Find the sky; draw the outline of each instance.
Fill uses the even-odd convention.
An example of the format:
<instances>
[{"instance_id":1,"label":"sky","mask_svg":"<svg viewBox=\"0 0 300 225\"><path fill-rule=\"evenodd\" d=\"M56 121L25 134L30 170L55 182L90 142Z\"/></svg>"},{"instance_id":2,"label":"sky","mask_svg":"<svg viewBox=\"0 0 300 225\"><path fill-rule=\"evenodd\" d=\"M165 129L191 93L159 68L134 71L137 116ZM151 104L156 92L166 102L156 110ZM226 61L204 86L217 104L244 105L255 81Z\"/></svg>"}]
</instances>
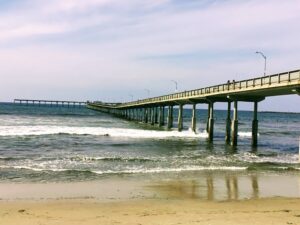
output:
<instances>
[{"instance_id":1,"label":"sky","mask_svg":"<svg viewBox=\"0 0 300 225\"><path fill-rule=\"evenodd\" d=\"M247 79L263 75L264 59L254 52L261 51L267 56L267 75L291 70L300 69L300 0L277 0L121 0L0 0L0 101L11 101L16 98L67 100L96 100L114 102L121 102L162 95L174 92L175 88L174 79L178 84L179 91L194 89L227 82L227 80L238 80ZM259 110L300 112L300 99L298 95L268 98L259 105ZM243 103L241 109L252 109L253 104ZM225 106L221 104L216 105L221 108Z\"/></svg>"}]
</instances>

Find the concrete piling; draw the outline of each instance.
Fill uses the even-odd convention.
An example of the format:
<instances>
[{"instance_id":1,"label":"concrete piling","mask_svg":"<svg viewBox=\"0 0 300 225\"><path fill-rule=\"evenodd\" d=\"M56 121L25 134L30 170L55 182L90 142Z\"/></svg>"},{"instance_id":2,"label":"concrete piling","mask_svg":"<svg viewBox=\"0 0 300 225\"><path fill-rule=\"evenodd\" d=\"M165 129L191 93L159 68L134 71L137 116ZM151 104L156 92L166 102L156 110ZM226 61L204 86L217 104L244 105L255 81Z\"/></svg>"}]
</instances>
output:
<instances>
[{"instance_id":1,"label":"concrete piling","mask_svg":"<svg viewBox=\"0 0 300 225\"><path fill-rule=\"evenodd\" d=\"M154 107L154 123L157 124L158 124L158 107Z\"/></svg>"},{"instance_id":2,"label":"concrete piling","mask_svg":"<svg viewBox=\"0 0 300 225\"><path fill-rule=\"evenodd\" d=\"M144 111L144 122L147 123L148 123L148 108L145 108Z\"/></svg>"},{"instance_id":3,"label":"concrete piling","mask_svg":"<svg viewBox=\"0 0 300 225\"><path fill-rule=\"evenodd\" d=\"M227 110L226 126L226 134L225 139L226 143L230 143L231 129L231 103L229 100Z\"/></svg>"},{"instance_id":4,"label":"concrete piling","mask_svg":"<svg viewBox=\"0 0 300 225\"><path fill-rule=\"evenodd\" d=\"M257 146L258 130L258 125L257 114L258 102L254 102L254 110L253 114L252 129L252 146L255 147Z\"/></svg>"},{"instance_id":5,"label":"concrete piling","mask_svg":"<svg viewBox=\"0 0 300 225\"><path fill-rule=\"evenodd\" d=\"M234 105L233 118L231 126L231 144L232 146L236 146L237 145L238 129L238 102L236 101L234 101Z\"/></svg>"},{"instance_id":6,"label":"concrete piling","mask_svg":"<svg viewBox=\"0 0 300 225\"><path fill-rule=\"evenodd\" d=\"M173 127L173 106L169 106L168 109L167 128L170 129Z\"/></svg>"},{"instance_id":7,"label":"concrete piling","mask_svg":"<svg viewBox=\"0 0 300 225\"><path fill-rule=\"evenodd\" d=\"M153 106L151 109L151 125L154 125L155 121L155 111L154 113L155 109Z\"/></svg>"},{"instance_id":8,"label":"concrete piling","mask_svg":"<svg viewBox=\"0 0 300 225\"><path fill-rule=\"evenodd\" d=\"M178 114L178 131L181 132L183 128L183 105L181 104L179 105Z\"/></svg>"},{"instance_id":9,"label":"concrete piling","mask_svg":"<svg viewBox=\"0 0 300 225\"><path fill-rule=\"evenodd\" d=\"M214 104L215 103L211 102L209 104L209 113L208 128L208 137L209 141L213 141L214 129Z\"/></svg>"},{"instance_id":10,"label":"concrete piling","mask_svg":"<svg viewBox=\"0 0 300 225\"><path fill-rule=\"evenodd\" d=\"M209 125L210 111L210 106L208 103L208 107L207 118L206 131L208 134L209 132Z\"/></svg>"},{"instance_id":11,"label":"concrete piling","mask_svg":"<svg viewBox=\"0 0 300 225\"><path fill-rule=\"evenodd\" d=\"M196 132L196 104L193 104L192 113L192 131L195 132Z\"/></svg>"},{"instance_id":12,"label":"concrete piling","mask_svg":"<svg viewBox=\"0 0 300 225\"><path fill-rule=\"evenodd\" d=\"M161 122L161 125L164 126L165 124L165 106L162 106L162 115L161 120L162 118Z\"/></svg>"},{"instance_id":13,"label":"concrete piling","mask_svg":"<svg viewBox=\"0 0 300 225\"><path fill-rule=\"evenodd\" d=\"M160 106L159 108L159 112L158 117L159 127L163 126L163 108L165 107Z\"/></svg>"}]
</instances>

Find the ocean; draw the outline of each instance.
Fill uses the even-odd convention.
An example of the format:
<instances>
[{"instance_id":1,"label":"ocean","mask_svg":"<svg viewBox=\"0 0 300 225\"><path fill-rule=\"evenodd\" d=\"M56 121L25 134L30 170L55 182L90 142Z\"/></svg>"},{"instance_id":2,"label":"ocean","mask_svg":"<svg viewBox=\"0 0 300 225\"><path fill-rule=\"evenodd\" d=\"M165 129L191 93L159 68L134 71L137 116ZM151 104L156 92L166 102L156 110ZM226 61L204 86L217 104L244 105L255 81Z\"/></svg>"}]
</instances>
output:
<instances>
[{"instance_id":1,"label":"ocean","mask_svg":"<svg viewBox=\"0 0 300 225\"><path fill-rule=\"evenodd\" d=\"M238 145L235 149L224 143L225 130L226 110L215 110L215 132L213 144L208 142L205 130L206 124L207 110L197 109L197 125L198 129L196 134L191 131L191 109L184 109L184 131L177 133L175 121L174 129L170 131L138 122L128 121L82 107L29 106L9 103L0 103L0 182L54 182L98 180L109 177L119 176L150 176L160 174L171 175L199 171L251 171L297 173L300 169L298 158L300 127L300 114L294 113L258 112L259 128L258 147L254 149L251 145L251 135L252 111L239 111L239 130ZM176 110L173 118L177 118Z\"/></svg>"}]
</instances>

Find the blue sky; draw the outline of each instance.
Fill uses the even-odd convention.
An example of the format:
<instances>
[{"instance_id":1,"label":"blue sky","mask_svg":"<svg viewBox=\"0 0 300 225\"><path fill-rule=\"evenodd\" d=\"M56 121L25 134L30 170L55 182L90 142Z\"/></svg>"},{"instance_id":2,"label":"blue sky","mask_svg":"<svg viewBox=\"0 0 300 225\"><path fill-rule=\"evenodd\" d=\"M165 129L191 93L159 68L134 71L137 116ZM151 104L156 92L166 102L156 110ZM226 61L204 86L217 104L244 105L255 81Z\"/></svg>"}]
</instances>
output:
<instances>
[{"instance_id":1,"label":"blue sky","mask_svg":"<svg viewBox=\"0 0 300 225\"><path fill-rule=\"evenodd\" d=\"M114 0L0 0L0 101L10 101L16 98L29 98L85 100L124 101L131 100L131 94L137 100L148 96L145 89L149 89L151 97L175 91L171 80L176 80L180 90L189 90L232 80L246 79L263 74L263 60L255 51L263 51L268 57L267 74L276 73L300 68L299 60L300 56L300 0L291 0L287 1L273 0L260 1L256 0L239 1L235 0L218 1L200 0L124 0L120 1ZM261 110L300 111L299 96L287 96L268 99L259 105ZM252 108L252 104L242 104L242 108L247 109Z\"/></svg>"}]
</instances>

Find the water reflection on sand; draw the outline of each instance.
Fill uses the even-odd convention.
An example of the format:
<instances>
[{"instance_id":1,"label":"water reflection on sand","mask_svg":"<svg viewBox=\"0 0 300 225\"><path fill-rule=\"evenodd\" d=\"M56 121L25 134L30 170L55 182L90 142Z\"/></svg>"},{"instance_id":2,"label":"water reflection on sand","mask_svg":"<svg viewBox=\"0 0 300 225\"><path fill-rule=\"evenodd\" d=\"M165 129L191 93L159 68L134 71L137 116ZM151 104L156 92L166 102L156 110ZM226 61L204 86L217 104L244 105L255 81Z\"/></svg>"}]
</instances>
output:
<instances>
[{"instance_id":1,"label":"water reflection on sand","mask_svg":"<svg viewBox=\"0 0 300 225\"><path fill-rule=\"evenodd\" d=\"M164 181L160 181L148 186L149 188L163 198L172 198L179 199L183 198L207 200L212 201L252 199L271 197L300 197L300 174L269 174L257 173L250 174L228 173L223 174L209 173L198 174L197 177L187 178L184 177L176 179L171 179Z\"/></svg>"}]
</instances>

